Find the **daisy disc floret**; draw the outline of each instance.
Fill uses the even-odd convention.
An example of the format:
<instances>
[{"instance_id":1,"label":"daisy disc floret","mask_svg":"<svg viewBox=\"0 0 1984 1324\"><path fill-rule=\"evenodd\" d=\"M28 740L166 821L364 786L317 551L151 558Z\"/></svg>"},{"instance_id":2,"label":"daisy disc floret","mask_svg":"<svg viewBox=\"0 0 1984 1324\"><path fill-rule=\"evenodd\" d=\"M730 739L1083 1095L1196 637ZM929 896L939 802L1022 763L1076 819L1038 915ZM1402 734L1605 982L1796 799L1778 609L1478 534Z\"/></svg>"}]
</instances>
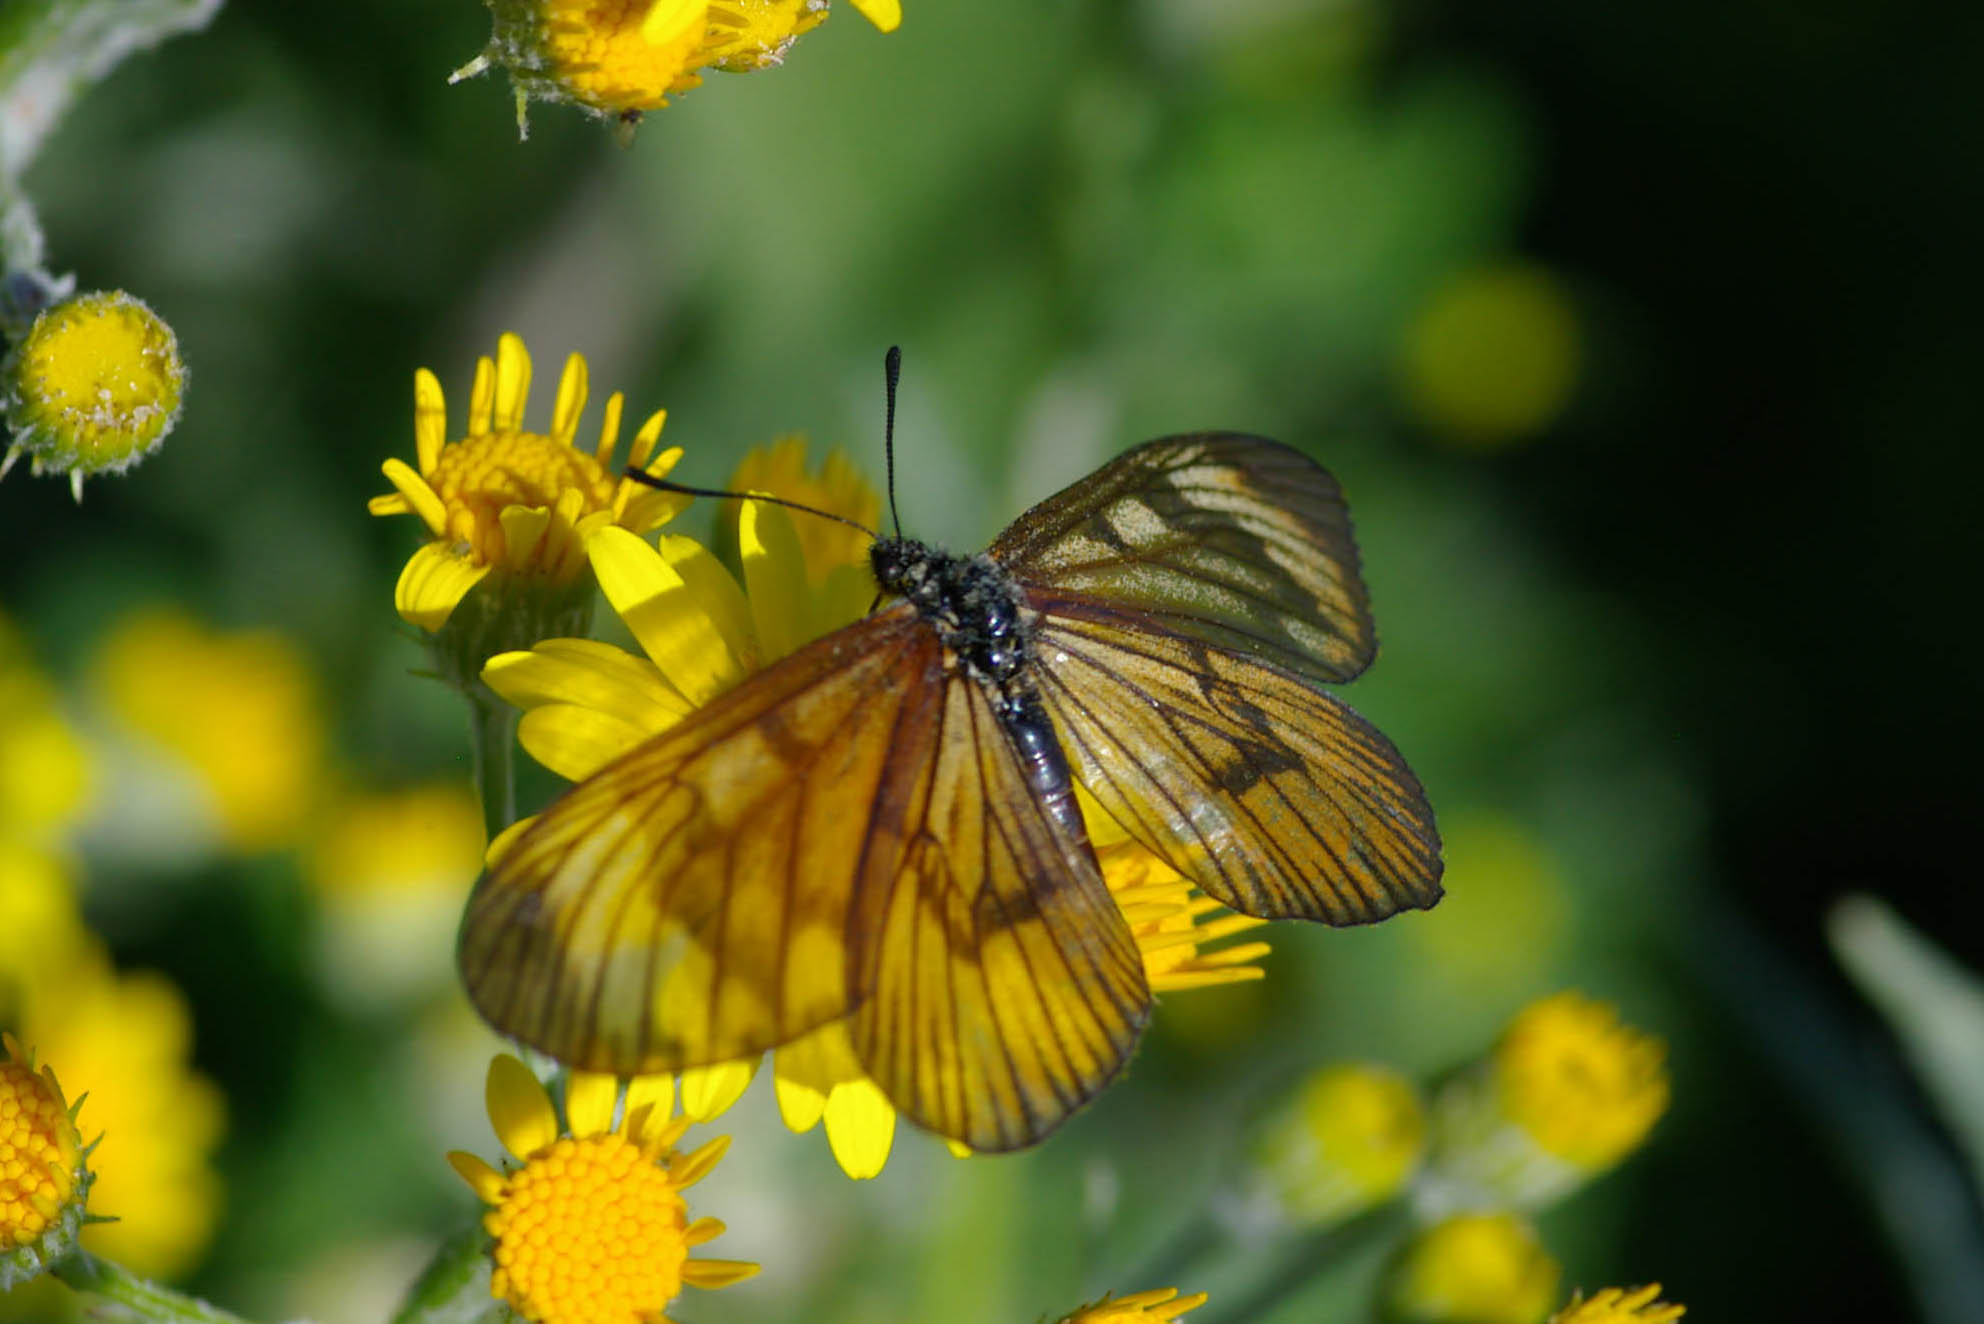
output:
<instances>
[{"instance_id":1,"label":"daisy disc floret","mask_svg":"<svg viewBox=\"0 0 1984 1324\"><path fill-rule=\"evenodd\" d=\"M491 1060L486 1093L491 1125L516 1162L498 1170L471 1154L452 1152L448 1161L488 1206L483 1227L493 1240L491 1294L536 1324L666 1324L665 1310L686 1285L716 1290L755 1275L757 1264L690 1257L689 1252L726 1230L716 1218L690 1219L682 1192L709 1174L728 1148L728 1137L719 1137L686 1154L677 1149L690 1119L668 1120L674 1090L668 1077L636 1078L623 1092L611 1077L575 1073L566 1080L563 1125L549 1094L521 1061L506 1054Z\"/></svg>"},{"instance_id":2,"label":"daisy disc floret","mask_svg":"<svg viewBox=\"0 0 1984 1324\"><path fill-rule=\"evenodd\" d=\"M422 368L415 379L416 468L395 457L381 467L396 490L369 503L374 515L416 514L430 537L404 567L395 592L395 606L405 620L437 635L436 654L450 682L466 688L489 656L552 636L582 634L590 619L593 580L584 549L589 534L611 525L640 535L660 526L682 509L688 499L642 485L620 474L615 456L624 402L619 392L608 398L598 443L590 452L574 445L589 389L585 360L570 354L559 382L550 428L542 433L525 430L524 417L531 379L531 360L520 338L507 333L499 339L497 358L478 360L465 435L450 441L444 395L436 376ZM655 453L666 412L655 411L634 437L625 463L659 478L681 458L679 448Z\"/></svg>"},{"instance_id":3,"label":"daisy disc floret","mask_svg":"<svg viewBox=\"0 0 1984 1324\"><path fill-rule=\"evenodd\" d=\"M0 467L1 476L25 454L34 473L66 473L79 502L85 478L102 473L122 473L154 451L178 420L187 375L171 328L143 302L122 291L95 291L67 299L42 311L0 364L0 411L11 439Z\"/></svg>"},{"instance_id":4,"label":"daisy disc floret","mask_svg":"<svg viewBox=\"0 0 1984 1324\"><path fill-rule=\"evenodd\" d=\"M0 1035L0 1293L42 1272L49 1264L75 1251L91 1178L75 1121L76 1108L67 1104L52 1069L44 1065L37 1070L32 1057L11 1034Z\"/></svg>"}]
</instances>

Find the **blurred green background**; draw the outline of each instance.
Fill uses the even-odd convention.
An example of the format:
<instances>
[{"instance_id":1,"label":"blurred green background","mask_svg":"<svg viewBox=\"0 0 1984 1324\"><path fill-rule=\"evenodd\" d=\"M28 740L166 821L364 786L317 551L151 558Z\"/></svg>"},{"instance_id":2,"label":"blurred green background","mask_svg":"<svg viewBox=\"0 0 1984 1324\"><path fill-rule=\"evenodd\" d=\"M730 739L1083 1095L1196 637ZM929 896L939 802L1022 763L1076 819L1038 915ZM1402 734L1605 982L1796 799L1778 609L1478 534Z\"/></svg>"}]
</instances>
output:
<instances>
[{"instance_id":1,"label":"blurred green background","mask_svg":"<svg viewBox=\"0 0 1984 1324\"><path fill-rule=\"evenodd\" d=\"M761 1084L736 1113L739 1144L697 1203L732 1224L718 1253L766 1262L759 1281L680 1306L682 1320L1029 1320L1110 1288L1215 1288L1247 1249L1215 1245L1183 1275L1150 1259L1236 1162L1236 1129L1293 1070L1343 1056L1388 1060L1424 1077L1474 1057L1523 1001L1574 984L1670 1041L1675 1104L1646 1151L1542 1219L1569 1286L1657 1280L1703 1319L1957 1319L1984 1278L1984 1218L1941 1123L1825 946L1827 908L1846 892L1876 893L1974 968L1984 957L1971 860L1982 708L1964 601L1974 601L1979 191L1969 32L1928 40L1919 6L1306 0L908 0L903 29L884 38L845 6L773 72L714 79L644 124L630 150L569 108L538 106L521 144L501 81L445 82L488 38L488 13L470 0L357 0L336 6L230 5L208 30L132 60L82 101L27 174L57 269L143 296L173 324L193 376L184 418L157 458L70 503L65 484L16 474L0 485L0 599L52 675L81 695L97 642L130 609L175 603L216 626L280 629L309 660L340 779L377 788L467 775L465 722L391 605L415 524L365 515L385 457L412 458L411 373L433 368L459 421L474 360L514 329L538 361L531 424L546 425L559 360L585 353L598 399L622 389L635 420L662 406L688 482L720 483L746 448L798 430L880 472L882 350L905 347L898 480L907 530L976 546L1026 506L1138 439L1213 426L1297 443L1341 477L1356 517L1385 652L1346 697L1406 751L1449 832L1448 902L1370 931L1276 930L1265 983L1169 1000L1128 1081L1039 1152L960 1165L912 1135L878 1182L846 1183L818 1139L782 1132ZM227 1094L226 1212L192 1285L249 1313L373 1318L471 1204L441 1151L494 1148L476 1108L482 1046L433 1049L408 1004L338 996L314 962L322 916L294 852L159 862L119 838L113 803L84 837L85 908L124 966L164 970L192 1001L196 1062ZM1364 1317L1356 1264L1286 1300L1274 1320Z\"/></svg>"}]
</instances>

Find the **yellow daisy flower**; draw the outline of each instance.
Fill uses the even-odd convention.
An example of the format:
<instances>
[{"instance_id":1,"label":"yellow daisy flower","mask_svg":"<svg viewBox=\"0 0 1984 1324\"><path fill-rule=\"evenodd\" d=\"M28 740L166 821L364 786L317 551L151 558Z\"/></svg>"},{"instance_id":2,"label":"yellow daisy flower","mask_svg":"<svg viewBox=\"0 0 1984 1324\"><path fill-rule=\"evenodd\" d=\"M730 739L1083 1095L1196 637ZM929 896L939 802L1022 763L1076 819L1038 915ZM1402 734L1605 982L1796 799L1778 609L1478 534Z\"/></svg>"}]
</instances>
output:
<instances>
[{"instance_id":1,"label":"yellow daisy flower","mask_svg":"<svg viewBox=\"0 0 1984 1324\"><path fill-rule=\"evenodd\" d=\"M724 1223L708 1216L691 1222L682 1192L709 1174L729 1147L726 1135L685 1154L676 1149L691 1119L667 1120L674 1101L668 1077L638 1077L622 1094L613 1078L574 1072L565 1083L563 1127L550 1095L521 1061L501 1054L490 1063L486 1092L489 1117L499 1139L517 1162L500 1171L472 1154L451 1152L448 1161L489 1208L483 1224L493 1240L491 1294L536 1324L666 1324L665 1310L685 1285L714 1290L742 1281L759 1271L755 1263L689 1257L689 1251L723 1233Z\"/></svg>"},{"instance_id":2,"label":"yellow daisy flower","mask_svg":"<svg viewBox=\"0 0 1984 1324\"><path fill-rule=\"evenodd\" d=\"M598 530L586 545L601 588L648 656L583 639L554 639L491 659L482 676L492 691L524 710L518 737L539 763L577 782L764 667L810 641L859 618L875 597L864 535L763 502L735 502L741 585L706 547L684 536L664 536L655 548L622 529ZM1153 992L1169 992L1259 978L1265 943L1210 947L1262 921L1229 914L1136 844L1091 806L1089 817L1106 879L1139 943ZM856 1062L843 1025L830 1025L778 1050L773 1059L782 1114L789 1127L802 1132L823 1121L836 1158L851 1178L879 1174L892 1146L896 1113ZM806 474L801 443L789 440L743 461L732 490L763 490L865 523L879 512L879 496L843 462L831 457L818 475ZM690 1115L707 1121L734 1102L752 1078L756 1063L739 1061L684 1073L684 1103ZM492 859L523 825L518 824L491 845Z\"/></svg>"},{"instance_id":3,"label":"yellow daisy flower","mask_svg":"<svg viewBox=\"0 0 1984 1324\"><path fill-rule=\"evenodd\" d=\"M1529 1004L1507 1027L1488 1059L1451 1079L1436 1098L1433 1113L1433 1153L1425 1190L1434 1207L1490 1203L1537 1209L1610 1168L1643 1142L1668 1105L1670 1096L1663 1041L1621 1022L1615 1008L1568 990Z\"/></svg>"},{"instance_id":4,"label":"yellow daisy flower","mask_svg":"<svg viewBox=\"0 0 1984 1324\"><path fill-rule=\"evenodd\" d=\"M527 132L527 103L538 100L571 104L632 130L645 112L668 105L668 96L700 86L699 69L714 68L727 72L750 72L779 65L792 42L828 17L828 0L486 0L495 19L491 40L481 53L449 78L454 83L500 66L511 76L520 134ZM885 33L900 23L900 0L853 0L857 8Z\"/></svg>"},{"instance_id":5,"label":"yellow daisy flower","mask_svg":"<svg viewBox=\"0 0 1984 1324\"><path fill-rule=\"evenodd\" d=\"M191 1268L205 1249L219 1213L222 1190L210 1162L222 1130L223 1102L213 1084L189 1071L191 1021L183 997L166 979L154 974L118 975L100 952L91 951L27 999L19 1031L49 1061L59 1063L70 1091L89 1098L91 1131L101 1136L91 1150L95 1181L90 1197L92 1210L115 1219L83 1228L82 1248L142 1274L173 1278Z\"/></svg>"},{"instance_id":6,"label":"yellow daisy flower","mask_svg":"<svg viewBox=\"0 0 1984 1324\"><path fill-rule=\"evenodd\" d=\"M1659 1301L1661 1286L1657 1283L1634 1289L1606 1288L1588 1299L1575 1292L1572 1301L1550 1318L1550 1324L1669 1324L1686 1313L1684 1306Z\"/></svg>"},{"instance_id":7,"label":"yellow daisy flower","mask_svg":"<svg viewBox=\"0 0 1984 1324\"><path fill-rule=\"evenodd\" d=\"M1384 1297L1385 1314L1392 1320L1414 1324L1543 1324L1558 1290L1562 1267L1546 1252L1529 1223L1507 1213L1468 1213L1445 1218L1420 1232L1390 1266Z\"/></svg>"},{"instance_id":8,"label":"yellow daisy flower","mask_svg":"<svg viewBox=\"0 0 1984 1324\"><path fill-rule=\"evenodd\" d=\"M1172 1321L1203 1305L1210 1297L1205 1291L1183 1298L1175 1287L1147 1291L1120 1297L1108 1296L1061 1317L1056 1324L1136 1324L1140 1321Z\"/></svg>"},{"instance_id":9,"label":"yellow daisy flower","mask_svg":"<svg viewBox=\"0 0 1984 1324\"><path fill-rule=\"evenodd\" d=\"M80 1104L70 1107L52 1069L45 1065L37 1071L33 1058L11 1034L0 1034L0 1155L6 1158L0 1165L0 1292L5 1292L74 1251L92 1178L75 1121Z\"/></svg>"},{"instance_id":10,"label":"yellow daisy flower","mask_svg":"<svg viewBox=\"0 0 1984 1324\"><path fill-rule=\"evenodd\" d=\"M1259 1127L1252 1138L1252 1181L1284 1218L1301 1225L1322 1226L1348 1219L1400 1193L1418 1167L1426 1146L1426 1120L1419 1092L1410 1080L1390 1068L1363 1064L1338 1064L1313 1072Z\"/></svg>"},{"instance_id":11,"label":"yellow daisy flower","mask_svg":"<svg viewBox=\"0 0 1984 1324\"><path fill-rule=\"evenodd\" d=\"M370 501L372 515L418 514L430 538L408 561L395 590L395 605L403 618L429 632L449 631L436 653L450 682L466 688L487 657L549 637L582 634L590 620L592 585L584 549L588 534L610 525L639 535L663 525L685 506L688 498L646 487L617 473L614 458L624 401L618 392L608 398L598 445L589 454L573 445L588 393L586 361L575 352L566 360L548 434L525 431L523 421L531 379L531 360L520 337L504 334L495 359L478 359L465 436L450 442L444 396L436 376L422 368L415 378L415 439L418 470L395 457L381 467L396 491ZM626 463L658 477L668 473L680 457L680 448L654 453L666 415L656 410L635 435Z\"/></svg>"}]
</instances>

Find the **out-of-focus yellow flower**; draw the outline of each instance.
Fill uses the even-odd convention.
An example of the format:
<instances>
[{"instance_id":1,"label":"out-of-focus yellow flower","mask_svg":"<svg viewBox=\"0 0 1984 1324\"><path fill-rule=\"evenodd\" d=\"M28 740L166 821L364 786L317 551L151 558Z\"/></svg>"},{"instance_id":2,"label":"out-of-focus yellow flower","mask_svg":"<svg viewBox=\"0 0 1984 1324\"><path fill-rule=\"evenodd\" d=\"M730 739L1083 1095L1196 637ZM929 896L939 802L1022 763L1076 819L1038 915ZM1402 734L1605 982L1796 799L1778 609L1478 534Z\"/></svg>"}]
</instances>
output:
<instances>
[{"instance_id":1,"label":"out-of-focus yellow flower","mask_svg":"<svg viewBox=\"0 0 1984 1324\"><path fill-rule=\"evenodd\" d=\"M600 586L647 656L584 639L554 639L492 658L482 677L494 692L524 710L518 737L535 759L563 777L577 782L801 645L859 618L875 597L865 538L843 526L763 502L742 501L736 519L742 586L709 550L688 537L664 536L654 548L622 529L600 528L586 546ZM1217 945L1262 921L1225 912L1097 812L1090 814L1104 875L1137 940L1153 991L1181 991L1260 978L1265 942ZM843 1025L831 1025L779 1049L773 1058L782 1114L789 1127L802 1132L823 1121L836 1158L851 1178L879 1174L892 1147L896 1112L856 1062ZM806 472L802 450L789 441L745 457L731 490L760 490L865 524L877 517L880 497L844 462L830 455L820 474ZM734 1102L753 1077L755 1063L738 1062L684 1072L685 1109L698 1120L711 1120ZM522 827L521 822L491 845L492 859ZM825 525L830 532L801 533L805 525Z\"/></svg>"},{"instance_id":2,"label":"out-of-focus yellow flower","mask_svg":"<svg viewBox=\"0 0 1984 1324\"><path fill-rule=\"evenodd\" d=\"M486 1092L491 1125L519 1166L499 1171L473 1155L454 1151L448 1160L490 1209L483 1224L494 1241L491 1293L537 1324L604 1324L609 1321L660 1321L684 1285L720 1289L755 1275L759 1266L748 1262L689 1258L689 1251L723 1233L724 1223L707 1217L690 1222L682 1192L709 1174L727 1150L729 1137L719 1137L686 1154L676 1150L690 1119L667 1120L674 1096L667 1076L630 1081L623 1099L613 1078L576 1072L567 1079L563 1127L549 1095L519 1060L502 1054L491 1061Z\"/></svg>"},{"instance_id":3,"label":"out-of-focus yellow flower","mask_svg":"<svg viewBox=\"0 0 1984 1324\"><path fill-rule=\"evenodd\" d=\"M1119 1297L1110 1295L1061 1317L1059 1324L1136 1324L1140 1321L1172 1321L1206 1303L1210 1296L1204 1292L1181 1297L1176 1287L1141 1292Z\"/></svg>"},{"instance_id":4,"label":"out-of-focus yellow flower","mask_svg":"<svg viewBox=\"0 0 1984 1324\"><path fill-rule=\"evenodd\" d=\"M1441 1090L1434 1107L1434 1152L1427 1192L1434 1206L1492 1201L1532 1209L1555 1199L1611 1166L1641 1144L1670 1101L1664 1043L1621 1022L1614 1007L1567 990L1530 1004L1509 1024L1488 1060L1458 1075Z\"/></svg>"},{"instance_id":5,"label":"out-of-focus yellow flower","mask_svg":"<svg viewBox=\"0 0 1984 1324\"><path fill-rule=\"evenodd\" d=\"M119 621L100 644L93 668L93 686L105 710L168 768L189 770L193 776L158 789L158 793L207 814L229 845L248 852L292 843L315 809L322 770L324 735L316 685L302 654L287 638L269 631L214 632L178 610L165 608L141 611Z\"/></svg>"},{"instance_id":6,"label":"out-of-focus yellow flower","mask_svg":"<svg viewBox=\"0 0 1984 1324\"><path fill-rule=\"evenodd\" d=\"M1534 972L1549 966L1567 928L1569 903L1561 867L1547 846L1529 826L1512 816L1476 808L1442 814L1440 825L1447 875L1456 885L1443 900L1433 922L1402 930L1402 937L1422 953L1428 976L1478 998L1504 989L1513 996L1532 991Z\"/></svg>"},{"instance_id":7,"label":"out-of-focus yellow flower","mask_svg":"<svg viewBox=\"0 0 1984 1324\"><path fill-rule=\"evenodd\" d=\"M54 838L67 828L79 812L90 788L91 772L86 749L62 713L56 689L31 658L26 642L13 623L0 615L0 837Z\"/></svg>"},{"instance_id":8,"label":"out-of-focus yellow flower","mask_svg":"<svg viewBox=\"0 0 1984 1324\"><path fill-rule=\"evenodd\" d=\"M1574 1292L1572 1301L1551 1317L1550 1324L1667 1324L1685 1314L1685 1306L1658 1301L1660 1284L1632 1289L1606 1288L1588 1299Z\"/></svg>"},{"instance_id":9,"label":"out-of-focus yellow flower","mask_svg":"<svg viewBox=\"0 0 1984 1324\"><path fill-rule=\"evenodd\" d=\"M171 328L144 303L123 291L96 291L69 298L44 309L0 364L0 410L12 439L0 468L1 477L25 454L34 473L67 473L75 499L80 501L85 478L100 473L122 473L156 449L178 418L187 375Z\"/></svg>"},{"instance_id":10,"label":"out-of-focus yellow flower","mask_svg":"<svg viewBox=\"0 0 1984 1324\"><path fill-rule=\"evenodd\" d=\"M1424 1229L1406 1246L1391 1267L1384 1293L1385 1312L1390 1319L1415 1324L1542 1324L1556 1299L1561 1268L1542 1246L1530 1224L1509 1213L1469 1213L1449 1217Z\"/></svg>"},{"instance_id":11,"label":"out-of-focus yellow flower","mask_svg":"<svg viewBox=\"0 0 1984 1324\"><path fill-rule=\"evenodd\" d=\"M173 1277L190 1268L205 1248L218 1214L222 1190L210 1161L222 1129L223 1101L211 1083L188 1070L192 1025L182 996L166 979L152 974L117 975L99 953L90 953L56 981L32 993L21 1016L20 1033L48 1061L58 1063L69 1091L89 1099L89 1131L100 1136L91 1151L96 1180L90 1197L92 1211L116 1219L84 1228L82 1246L141 1274Z\"/></svg>"},{"instance_id":12,"label":"out-of-focus yellow flower","mask_svg":"<svg viewBox=\"0 0 1984 1324\"><path fill-rule=\"evenodd\" d=\"M1436 293L1411 324L1403 350L1402 375L1407 402L1415 414L1453 444L1478 449L1499 448L1542 431L1558 416L1569 397L1577 375L1580 352L1577 319L1570 301L1554 277L1540 268L1519 264L1465 272Z\"/></svg>"},{"instance_id":13,"label":"out-of-focus yellow flower","mask_svg":"<svg viewBox=\"0 0 1984 1324\"><path fill-rule=\"evenodd\" d=\"M608 397L599 442L590 454L574 445L588 393L586 361L575 352L566 360L548 434L525 431L522 424L531 380L531 360L520 337L503 334L496 359L479 358L464 437L450 443L443 392L435 375L421 368L415 379L415 433L418 470L395 457L381 467L397 491L371 500L373 515L417 514L430 538L408 561L396 586L395 603L401 617L429 632L444 631L434 650L448 680L460 687L471 685L487 657L552 637L582 634L590 620L593 586L584 548L590 534L611 526L642 535L669 521L689 498L639 484L616 471L615 456L624 401L620 393ZM659 478L681 458L679 447L655 454L666 411L655 411L634 437L626 463Z\"/></svg>"},{"instance_id":14,"label":"out-of-focus yellow flower","mask_svg":"<svg viewBox=\"0 0 1984 1324\"><path fill-rule=\"evenodd\" d=\"M87 936L64 864L47 851L10 836L0 835L0 1022L10 1022L31 991L48 986L86 949Z\"/></svg>"},{"instance_id":15,"label":"out-of-focus yellow flower","mask_svg":"<svg viewBox=\"0 0 1984 1324\"><path fill-rule=\"evenodd\" d=\"M1342 1221L1397 1195L1417 1168L1425 1148L1426 1117L1416 1087L1406 1077L1386 1067L1350 1063L1330 1066L1312 1073L1255 1133L1253 1150L1255 1185L1269 1196L1283 1216L1301 1225L1320 1226Z\"/></svg>"},{"instance_id":16,"label":"out-of-focus yellow flower","mask_svg":"<svg viewBox=\"0 0 1984 1324\"><path fill-rule=\"evenodd\" d=\"M0 1035L0 1293L41 1273L48 1265L74 1251L91 1183L76 1122L77 1108L70 1107L51 1067L36 1068L32 1057L11 1034Z\"/></svg>"},{"instance_id":17,"label":"out-of-focus yellow flower","mask_svg":"<svg viewBox=\"0 0 1984 1324\"><path fill-rule=\"evenodd\" d=\"M497 65L509 74L515 94L520 134L527 130L526 111L531 100L567 103L630 128L648 111L667 105L669 96L701 85L700 69L751 72L779 65L794 40L827 19L829 0L486 0L495 18L491 41L479 55L452 75L451 82L474 77ZM886 33L900 23L900 0L854 0L855 7Z\"/></svg>"},{"instance_id":18,"label":"out-of-focus yellow flower","mask_svg":"<svg viewBox=\"0 0 1984 1324\"><path fill-rule=\"evenodd\" d=\"M307 870L325 911L321 957L328 982L352 1005L375 1007L445 984L452 976L452 938L463 900L480 869L485 841L482 811L467 786L447 783L352 795L330 806L307 859Z\"/></svg>"}]
</instances>

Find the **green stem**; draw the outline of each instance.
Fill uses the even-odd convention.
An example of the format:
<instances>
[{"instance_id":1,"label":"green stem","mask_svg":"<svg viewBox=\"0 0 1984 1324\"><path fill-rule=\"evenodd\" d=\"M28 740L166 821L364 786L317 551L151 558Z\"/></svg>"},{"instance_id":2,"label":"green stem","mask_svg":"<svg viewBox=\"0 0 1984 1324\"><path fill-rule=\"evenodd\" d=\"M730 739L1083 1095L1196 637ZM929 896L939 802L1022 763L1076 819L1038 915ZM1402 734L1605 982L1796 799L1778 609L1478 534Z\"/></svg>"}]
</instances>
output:
<instances>
[{"instance_id":1,"label":"green stem","mask_svg":"<svg viewBox=\"0 0 1984 1324\"><path fill-rule=\"evenodd\" d=\"M490 841L517 820L514 754L518 711L498 698L478 682L469 696L471 715L471 741L475 781L482 804Z\"/></svg>"},{"instance_id":2,"label":"green stem","mask_svg":"<svg viewBox=\"0 0 1984 1324\"><path fill-rule=\"evenodd\" d=\"M113 1262L99 1259L79 1249L49 1267L52 1275L77 1291L89 1292L124 1307L143 1319L168 1324L247 1324L242 1318L134 1274Z\"/></svg>"}]
</instances>

